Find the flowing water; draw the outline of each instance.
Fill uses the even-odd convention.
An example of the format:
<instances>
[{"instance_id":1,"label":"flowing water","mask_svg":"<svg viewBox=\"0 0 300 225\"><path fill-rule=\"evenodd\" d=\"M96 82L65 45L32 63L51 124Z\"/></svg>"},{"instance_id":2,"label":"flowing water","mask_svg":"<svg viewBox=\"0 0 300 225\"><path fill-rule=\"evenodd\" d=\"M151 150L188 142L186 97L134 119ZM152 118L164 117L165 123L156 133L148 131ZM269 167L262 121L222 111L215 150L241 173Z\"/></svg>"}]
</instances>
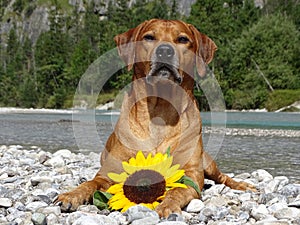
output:
<instances>
[{"instance_id":1,"label":"flowing water","mask_svg":"<svg viewBox=\"0 0 300 225\"><path fill-rule=\"evenodd\" d=\"M275 176L283 175L287 176L294 181L300 182L300 114L296 113L240 112L229 112L221 114L205 112L201 113L203 122L203 137L205 149L215 158L222 171L228 173L234 173L251 172L257 169L265 169ZM0 145L21 145L25 147L33 146L37 146L46 151L55 151L59 149L69 149L74 152L83 151L96 151L100 153L118 118L118 112L110 113L106 111L98 111L92 115L93 121L88 121L91 117L82 116L80 113L72 115L71 111L63 111L59 113L30 111L25 113L0 113ZM97 136L89 140L90 136L88 131L92 128L97 132ZM77 121L72 122L72 118ZM213 145L216 143L217 147Z\"/></svg>"}]
</instances>

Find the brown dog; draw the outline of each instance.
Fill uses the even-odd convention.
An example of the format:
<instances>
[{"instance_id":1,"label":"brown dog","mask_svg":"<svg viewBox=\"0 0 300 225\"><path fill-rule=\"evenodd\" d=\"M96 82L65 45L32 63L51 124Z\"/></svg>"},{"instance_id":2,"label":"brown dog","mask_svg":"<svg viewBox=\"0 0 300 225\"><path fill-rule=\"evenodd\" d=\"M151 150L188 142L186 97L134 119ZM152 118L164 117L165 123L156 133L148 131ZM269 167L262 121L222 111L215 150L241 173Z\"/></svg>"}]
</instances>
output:
<instances>
[{"instance_id":1,"label":"brown dog","mask_svg":"<svg viewBox=\"0 0 300 225\"><path fill-rule=\"evenodd\" d=\"M216 164L210 156L203 150L200 113L193 95L194 80L193 76L194 66L202 77L205 73L206 65L211 62L217 48L213 41L205 35L200 33L194 26L180 21L171 21L154 19L143 23L137 27L115 37L120 57L124 60L129 70L133 68L134 73L132 87L128 95L125 95L121 110L121 114L114 131L109 138L104 151L101 156L101 168L92 181L85 182L72 191L58 196L56 202L60 202L63 210L68 211L76 210L79 205L90 201L93 193L97 190L106 191L113 183L107 176L107 172L121 172L121 162L135 156L138 150L144 150L148 153L165 152L167 148L171 146L171 153L174 158L174 163L179 163L189 177L202 189L204 185L204 176L218 183L222 183L234 189L245 190L256 190L253 186L243 182L237 182L219 171ZM185 206L194 198L200 197L194 189L190 187L186 189L176 188L168 192L164 200L156 209L160 216L165 217L174 212L181 212L181 208Z\"/></svg>"}]
</instances>

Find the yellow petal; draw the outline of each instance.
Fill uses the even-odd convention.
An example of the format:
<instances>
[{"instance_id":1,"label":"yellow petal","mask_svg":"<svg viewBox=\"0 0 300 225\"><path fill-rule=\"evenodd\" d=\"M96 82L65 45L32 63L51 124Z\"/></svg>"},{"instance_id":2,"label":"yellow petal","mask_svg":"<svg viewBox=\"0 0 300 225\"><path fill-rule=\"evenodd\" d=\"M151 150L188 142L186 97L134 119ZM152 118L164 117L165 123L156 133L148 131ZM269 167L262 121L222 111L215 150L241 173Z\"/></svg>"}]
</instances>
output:
<instances>
[{"instance_id":1,"label":"yellow petal","mask_svg":"<svg viewBox=\"0 0 300 225\"><path fill-rule=\"evenodd\" d=\"M144 166L145 164L145 160L146 160L143 153L141 152L143 151L138 151L137 155L136 156L136 165L139 166Z\"/></svg>"},{"instance_id":2,"label":"yellow petal","mask_svg":"<svg viewBox=\"0 0 300 225\"><path fill-rule=\"evenodd\" d=\"M127 205L129 204L129 200L127 198L123 198L115 201L109 201L108 203L110 207L111 208L115 210L118 210L123 208Z\"/></svg>"},{"instance_id":3,"label":"yellow petal","mask_svg":"<svg viewBox=\"0 0 300 225\"><path fill-rule=\"evenodd\" d=\"M125 205L121 211L121 212L125 212L126 211L131 207L137 204L135 203L130 201L129 203Z\"/></svg>"},{"instance_id":4,"label":"yellow petal","mask_svg":"<svg viewBox=\"0 0 300 225\"><path fill-rule=\"evenodd\" d=\"M165 175L166 178L169 178L175 175L180 166L181 165L177 164L168 169Z\"/></svg>"},{"instance_id":5,"label":"yellow petal","mask_svg":"<svg viewBox=\"0 0 300 225\"><path fill-rule=\"evenodd\" d=\"M165 186L167 186L167 187L172 189L177 187L182 188L187 188L187 185L180 183L171 183Z\"/></svg>"},{"instance_id":6,"label":"yellow petal","mask_svg":"<svg viewBox=\"0 0 300 225\"><path fill-rule=\"evenodd\" d=\"M136 159L134 158L130 158L129 161L129 165L134 166L136 166Z\"/></svg>"},{"instance_id":7,"label":"yellow petal","mask_svg":"<svg viewBox=\"0 0 300 225\"><path fill-rule=\"evenodd\" d=\"M172 164L173 160L173 157L167 157L162 163L161 161L161 166L160 173L165 177L166 174L168 170Z\"/></svg>"},{"instance_id":8,"label":"yellow petal","mask_svg":"<svg viewBox=\"0 0 300 225\"><path fill-rule=\"evenodd\" d=\"M117 184L110 186L108 190L106 191L111 194L116 194L120 192L123 192L123 183L119 183L121 184Z\"/></svg>"},{"instance_id":9,"label":"yellow petal","mask_svg":"<svg viewBox=\"0 0 300 225\"><path fill-rule=\"evenodd\" d=\"M125 172L124 172L120 174L113 173L109 173L107 174L109 178L113 180L114 182L121 183L125 182L128 177L128 174Z\"/></svg>"},{"instance_id":10,"label":"yellow petal","mask_svg":"<svg viewBox=\"0 0 300 225\"><path fill-rule=\"evenodd\" d=\"M125 172L129 173L127 174L132 174L140 169L139 167L129 165L127 162L122 162L123 170L124 168Z\"/></svg>"},{"instance_id":11,"label":"yellow petal","mask_svg":"<svg viewBox=\"0 0 300 225\"><path fill-rule=\"evenodd\" d=\"M185 171L183 170L177 170L175 174L172 176L166 179L166 183L168 184L173 183L177 181L184 175Z\"/></svg>"},{"instance_id":12,"label":"yellow petal","mask_svg":"<svg viewBox=\"0 0 300 225\"><path fill-rule=\"evenodd\" d=\"M154 210L160 203L156 201L152 203Z\"/></svg>"}]
</instances>

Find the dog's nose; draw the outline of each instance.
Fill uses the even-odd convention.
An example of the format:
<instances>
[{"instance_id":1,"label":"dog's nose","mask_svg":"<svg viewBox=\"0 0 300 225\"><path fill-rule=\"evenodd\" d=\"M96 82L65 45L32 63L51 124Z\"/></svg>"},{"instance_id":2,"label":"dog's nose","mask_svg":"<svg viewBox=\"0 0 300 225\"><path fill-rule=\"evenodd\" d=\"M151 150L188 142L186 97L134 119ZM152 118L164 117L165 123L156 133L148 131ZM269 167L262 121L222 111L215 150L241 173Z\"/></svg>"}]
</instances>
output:
<instances>
[{"instance_id":1,"label":"dog's nose","mask_svg":"<svg viewBox=\"0 0 300 225\"><path fill-rule=\"evenodd\" d=\"M175 54L174 48L171 45L167 44L161 44L161 45L157 47L156 52L157 57L160 59L171 59Z\"/></svg>"}]
</instances>

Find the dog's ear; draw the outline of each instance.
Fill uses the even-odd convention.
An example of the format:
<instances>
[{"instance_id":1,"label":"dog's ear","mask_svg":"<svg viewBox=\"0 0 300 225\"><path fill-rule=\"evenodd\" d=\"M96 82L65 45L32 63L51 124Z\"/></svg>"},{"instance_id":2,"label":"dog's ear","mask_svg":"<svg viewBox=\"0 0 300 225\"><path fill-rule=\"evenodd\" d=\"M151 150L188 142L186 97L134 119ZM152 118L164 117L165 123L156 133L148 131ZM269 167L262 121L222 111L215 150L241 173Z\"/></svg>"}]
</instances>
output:
<instances>
[{"instance_id":1,"label":"dog's ear","mask_svg":"<svg viewBox=\"0 0 300 225\"><path fill-rule=\"evenodd\" d=\"M133 28L125 32L114 37L114 41L116 42L118 49L119 56L120 56L122 60L126 63L128 70L128 71L132 69L135 59L135 46L137 38L140 32L144 26L147 22L147 21L134 28Z\"/></svg>"},{"instance_id":2,"label":"dog's ear","mask_svg":"<svg viewBox=\"0 0 300 225\"><path fill-rule=\"evenodd\" d=\"M190 29L192 32L195 38L196 46L196 66L198 74L202 77L205 76L206 72L206 65L208 65L212 60L214 56L215 51L217 50L217 46L215 44L210 38L203 34L198 31L193 25L189 25Z\"/></svg>"}]
</instances>

